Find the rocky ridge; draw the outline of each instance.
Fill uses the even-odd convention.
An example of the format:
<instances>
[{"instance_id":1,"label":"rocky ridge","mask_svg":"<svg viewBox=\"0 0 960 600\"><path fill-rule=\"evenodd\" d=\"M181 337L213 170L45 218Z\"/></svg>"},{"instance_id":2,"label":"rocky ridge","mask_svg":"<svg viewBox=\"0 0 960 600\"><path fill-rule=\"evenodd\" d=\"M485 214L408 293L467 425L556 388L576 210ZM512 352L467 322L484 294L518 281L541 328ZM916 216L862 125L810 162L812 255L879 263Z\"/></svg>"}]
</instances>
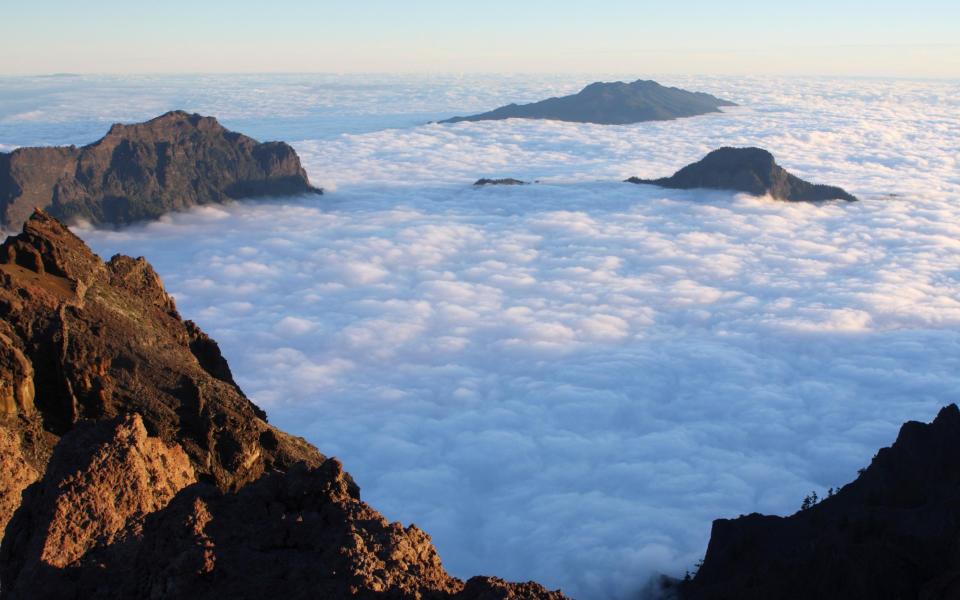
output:
<instances>
[{"instance_id":1,"label":"rocky ridge","mask_svg":"<svg viewBox=\"0 0 960 600\"><path fill-rule=\"evenodd\" d=\"M197 205L257 196L321 193L312 187L296 153L291 146L282 142L259 143L251 138L226 129L213 118L179 111L172 111L146 122L132 125L114 124L102 139L84 147L27 147L0 154L0 229L17 230L37 207L62 220L84 219L92 223L118 225L157 217L167 212Z\"/></svg>"},{"instance_id":2,"label":"rocky ridge","mask_svg":"<svg viewBox=\"0 0 960 600\"><path fill-rule=\"evenodd\" d=\"M826 498L787 518L754 514L715 521L705 559L693 580L680 585L681 597L690 600L832 599L867 598L878 600L910 599L945 600L960 597L960 411L955 404L943 408L932 423L909 422L903 425L893 446L880 450L856 480Z\"/></svg>"},{"instance_id":3,"label":"rocky ridge","mask_svg":"<svg viewBox=\"0 0 960 600\"><path fill-rule=\"evenodd\" d=\"M38 210L25 224L22 233L0 245L0 448L5 458L0 480L0 523L5 524L0 549L0 599L49 599L333 597L383 598L562 599L536 584L511 584L492 578L457 579L447 575L427 533L390 522L361 500L359 489L337 460L325 457L310 444L268 425L265 414L242 394L216 344L194 324L183 321L156 273L145 260L118 256L105 263L56 219Z\"/></svg>"},{"instance_id":4,"label":"rocky ridge","mask_svg":"<svg viewBox=\"0 0 960 600\"><path fill-rule=\"evenodd\" d=\"M684 167L670 177L650 180L632 177L625 181L637 184L647 184L676 189L692 189L699 188L728 190L748 193L757 196L768 195L777 199L792 201L821 201L834 200L857 201L855 197L839 187L811 184L789 173L777 164L772 154L762 148L742 148L724 147L708 153L702 160Z\"/></svg>"},{"instance_id":5,"label":"rocky ridge","mask_svg":"<svg viewBox=\"0 0 960 600\"><path fill-rule=\"evenodd\" d=\"M477 115L450 118L440 123L452 123L508 119L513 118L540 119L612 125L681 118L717 112L724 106L735 106L735 104L702 92L692 92L674 87L667 87L651 80L638 80L631 83L617 82L597 82L587 86L577 94L551 98L538 102L523 105L511 104Z\"/></svg>"}]
</instances>

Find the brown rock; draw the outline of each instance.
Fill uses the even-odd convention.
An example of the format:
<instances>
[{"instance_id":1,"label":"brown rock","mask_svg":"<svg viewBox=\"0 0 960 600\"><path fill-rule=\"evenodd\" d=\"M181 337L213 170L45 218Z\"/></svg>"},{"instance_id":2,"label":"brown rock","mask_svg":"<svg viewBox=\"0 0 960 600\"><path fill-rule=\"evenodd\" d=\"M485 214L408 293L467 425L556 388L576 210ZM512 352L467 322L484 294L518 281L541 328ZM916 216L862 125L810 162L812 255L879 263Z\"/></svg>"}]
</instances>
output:
<instances>
[{"instance_id":1,"label":"brown rock","mask_svg":"<svg viewBox=\"0 0 960 600\"><path fill-rule=\"evenodd\" d=\"M3 468L0 474L0 531L5 530L9 521L21 503L21 495L26 488L39 478L39 473L25 457L22 450L21 439L15 427L10 427L5 423L0 423L0 454L3 458Z\"/></svg>"},{"instance_id":2,"label":"brown rock","mask_svg":"<svg viewBox=\"0 0 960 600\"><path fill-rule=\"evenodd\" d=\"M506 582L498 578L486 577L474 577L468 580L463 590L455 597L459 600L535 600L539 599L562 600L566 597L558 591L551 592L535 582L530 582L517 584Z\"/></svg>"},{"instance_id":3,"label":"brown rock","mask_svg":"<svg viewBox=\"0 0 960 600\"><path fill-rule=\"evenodd\" d=\"M144 123L129 125L115 124L101 140L84 147L21 148L9 153L0 153L0 228L17 228L28 219L34 208L41 208L61 219L85 219L93 223L123 224L156 217L164 213L197 205L262 195L286 195L321 192L311 186L294 150L283 142L258 143L251 138L225 129L213 118L175 110Z\"/></svg>"},{"instance_id":4,"label":"brown rock","mask_svg":"<svg viewBox=\"0 0 960 600\"><path fill-rule=\"evenodd\" d=\"M58 593L57 574L65 570L79 568L83 559L98 549L108 547L127 537L138 536L144 517L166 506L176 493L196 480L195 473L185 452L178 446L168 446L158 439L148 437L142 419L135 414L113 422L88 422L72 430L57 446L42 481L30 490L11 525L17 537L6 552L16 549L14 556L4 556L4 579L17 582L10 592L16 594L17 589L38 593L43 588Z\"/></svg>"},{"instance_id":5,"label":"brown rock","mask_svg":"<svg viewBox=\"0 0 960 600\"><path fill-rule=\"evenodd\" d=\"M33 380L34 375L32 365L22 352L7 335L0 333L0 416L13 416L18 414L28 416L33 414L35 392Z\"/></svg>"}]
</instances>

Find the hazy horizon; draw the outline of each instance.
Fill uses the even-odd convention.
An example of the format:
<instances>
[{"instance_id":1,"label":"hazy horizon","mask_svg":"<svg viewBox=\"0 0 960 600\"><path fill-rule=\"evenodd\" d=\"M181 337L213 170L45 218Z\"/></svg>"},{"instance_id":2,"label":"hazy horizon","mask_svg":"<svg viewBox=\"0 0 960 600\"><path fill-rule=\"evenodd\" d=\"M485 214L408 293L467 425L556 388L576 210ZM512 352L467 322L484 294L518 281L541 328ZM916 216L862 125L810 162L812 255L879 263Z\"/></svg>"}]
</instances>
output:
<instances>
[{"instance_id":1,"label":"hazy horizon","mask_svg":"<svg viewBox=\"0 0 960 600\"><path fill-rule=\"evenodd\" d=\"M147 77L236 76L240 77L255 76L348 76L375 77L379 76L400 77L434 76L441 77L485 77L538 76L542 77L561 76L583 76L584 85L596 81L614 81L618 79L625 82L635 81L639 79L654 79L672 77L713 77L726 78L751 76L762 77L775 77L783 79L826 79L861 80L941 81L947 82L960 80L960 73L953 75L923 75L845 74L791 73L785 74L763 73L658 71L619 71L609 72L598 69L594 70L538 71L447 71L443 70L429 71L399 71L381 70L359 71L318 70L262 71L212 71L160 71L117 72L101 71L59 71L12 73L0 72L0 78L39 78L94 77Z\"/></svg>"},{"instance_id":2,"label":"hazy horizon","mask_svg":"<svg viewBox=\"0 0 960 600\"><path fill-rule=\"evenodd\" d=\"M354 5L337 0L319 5L298 0L279 0L267 9L249 0L227 3L216 1L197 6L177 0L158 7L103 0L79 6L60 0L53 0L42 5L11 4L0 30L0 51L11 59L0 67L2 75L34 75L54 73L115 74L228 73L578 73L613 72L745 75L816 75L960 78L960 51L954 24L960 21L960 8L935 0L921 0L906 10L892 2L811 2L801 6L766 4L751 0L721 6L697 0L680 5L645 6L618 0L606 0L586 7L567 1L549 3L535 0L519 6L500 0L489 2L480 10L428 0L397 5L379 0Z\"/></svg>"}]
</instances>

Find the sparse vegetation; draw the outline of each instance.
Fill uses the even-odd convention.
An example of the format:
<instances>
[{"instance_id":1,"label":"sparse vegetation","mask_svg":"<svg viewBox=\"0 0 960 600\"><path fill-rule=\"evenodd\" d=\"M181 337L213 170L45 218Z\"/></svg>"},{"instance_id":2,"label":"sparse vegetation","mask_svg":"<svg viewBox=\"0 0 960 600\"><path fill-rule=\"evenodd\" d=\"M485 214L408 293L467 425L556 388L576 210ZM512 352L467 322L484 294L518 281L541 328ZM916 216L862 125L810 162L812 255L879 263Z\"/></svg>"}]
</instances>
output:
<instances>
[{"instance_id":1,"label":"sparse vegetation","mask_svg":"<svg viewBox=\"0 0 960 600\"><path fill-rule=\"evenodd\" d=\"M815 491L811 491L803 500L801 506L801 510L807 510L819 503L820 499Z\"/></svg>"}]
</instances>

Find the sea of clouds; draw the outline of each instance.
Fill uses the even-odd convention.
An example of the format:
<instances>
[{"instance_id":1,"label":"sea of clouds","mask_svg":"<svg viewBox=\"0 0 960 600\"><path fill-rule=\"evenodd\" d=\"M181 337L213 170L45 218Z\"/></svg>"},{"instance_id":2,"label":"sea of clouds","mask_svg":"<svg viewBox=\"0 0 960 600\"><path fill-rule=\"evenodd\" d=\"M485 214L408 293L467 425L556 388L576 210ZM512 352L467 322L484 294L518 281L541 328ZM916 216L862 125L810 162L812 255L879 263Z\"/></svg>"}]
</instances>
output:
<instances>
[{"instance_id":1,"label":"sea of clouds","mask_svg":"<svg viewBox=\"0 0 960 600\"><path fill-rule=\"evenodd\" d=\"M752 512L792 514L806 493L843 485L910 419L928 420L960 394L960 85L954 82L667 77L666 83L712 92L742 105L719 114L676 121L612 127L529 121L427 125L430 119L576 89L587 81L570 78L396 78L390 85L360 78L287 77L232 81L235 89L266 89L258 102L251 93L223 96L232 80L224 77L187 107L256 125L252 129L293 140L314 182L331 191L323 197L274 199L198 209L120 231L78 229L98 253L145 255L161 274L185 318L192 318L219 341L242 387L281 426L342 459L361 486L363 497L391 519L415 523L431 534L449 571L461 577L482 573L556 586L582 600L629 597L656 571L680 576L703 556L712 519ZM813 181L843 186L863 200L858 203L792 204L722 192L676 191L619 183L626 176L661 177L723 144L764 146L789 170ZM92 123L129 115L129 95L109 93L86 80L75 96L63 90L63 121ZM37 123L6 110L0 93L0 145L18 146L54 130L59 108L47 101ZM469 184L480 176L539 180L534 186L475 188ZM181 80L161 78L135 84L176 98ZM314 114L316 97L327 98L331 113ZM365 114L386 129L355 128Z\"/></svg>"}]
</instances>

